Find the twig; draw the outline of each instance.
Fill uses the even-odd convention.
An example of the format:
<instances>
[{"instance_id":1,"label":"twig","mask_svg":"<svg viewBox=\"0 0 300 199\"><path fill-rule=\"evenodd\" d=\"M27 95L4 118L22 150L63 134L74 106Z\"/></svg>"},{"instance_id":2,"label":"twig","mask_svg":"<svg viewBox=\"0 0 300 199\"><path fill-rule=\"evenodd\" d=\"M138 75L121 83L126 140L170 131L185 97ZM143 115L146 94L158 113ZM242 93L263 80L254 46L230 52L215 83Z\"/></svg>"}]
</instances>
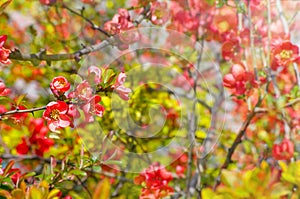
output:
<instances>
[{"instance_id":1,"label":"twig","mask_svg":"<svg viewBox=\"0 0 300 199\"><path fill-rule=\"evenodd\" d=\"M285 17L283 11L281 4L281 0L276 0L276 5L278 13L284 29L285 34L288 34L289 32L289 27Z\"/></svg>"},{"instance_id":2,"label":"twig","mask_svg":"<svg viewBox=\"0 0 300 199\"><path fill-rule=\"evenodd\" d=\"M25 54L21 53L18 49L13 50L10 54L8 58L11 59L25 61L29 61L33 63L34 65L38 65L41 61L45 61L49 62L54 61L58 61L74 59L79 62L81 56L84 55L100 50L106 47L115 43L115 40L113 36L107 35L110 36L110 37L97 44L89 46L87 46L79 50L72 53L52 54L46 54L46 50L44 49L37 53L29 54ZM143 12L133 23L136 27L137 26L149 15L150 6L146 7L145 8ZM82 18L83 16L76 12L72 10L73 13L78 15L79 14ZM90 20L84 17L84 19L89 21L91 22L88 23L93 24ZM94 28L98 28L96 29L99 30L98 26L94 25Z\"/></svg>"},{"instance_id":3,"label":"twig","mask_svg":"<svg viewBox=\"0 0 300 199\"><path fill-rule=\"evenodd\" d=\"M55 61L67 60L74 59L78 61L81 56L84 55L91 53L106 47L110 45L110 44L113 40L113 38L108 38L110 39L105 40L100 43L82 48L82 49L72 53L52 54L46 54L46 50L40 50L42 51L34 54L23 54L17 49L15 49L10 53L9 58L10 59L25 61L31 61L34 65L38 65L40 61L44 60L48 62Z\"/></svg>"},{"instance_id":4,"label":"twig","mask_svg":"<svg viewBox=\"0 0 300 199\"><path fill-rule=\"evenodd\" d=\"M45 110L46 108L46 106L44 106L42 107L34 108L21 110L17 108L17 109L5 112L0 114L0 121L2 118L2 116L15 114L20 113L32 113L36 111Z\"/></svg>"},{"instance_id":5,"label":"twig","mask_svg":"<svg viewBox=\"0 0 300 199\"><path fill-rule=\"evenodd\" d=\"M258 72L256 60L256 56L254 44L254 42L253 27L252 23L251 6L249 0L248 3L248 8L249 22L250 38L250 45L253 65L255 76L255 80L258 81Z\"/></svg>"},{"instance_id":6,"label":"twig","mask_svg":"<svg viewBox=\"0 0 300 199\"><path fill-rule=\"evenodd\" d=\"M112 36L111 35L101 28L93 23L91 20L86 17L81 13L79 13L70 8L64 4L62 4L62 7L66 9L72 13L82 18L86 21L91 25L92 29L100 31L102 33L108 37Z\"/></svg>"},{"instance_id":7,"label":"twig","mask_svg":"<svg viewBox=\"0 0 300 199\"><path fill-rule=\"evenodd\" d=\"M221 175L222 169L226 169L232 161L232 156L238 145L242 142L242 138L244 135L250 123L255 116L256 114L255 109L259 107L261 104L264 98L264 96L262 97L260 97L254 108L248 115L246 119L243 123L241 128L238 134L233 143L229 149L224 162L219 173L218 178L217 176L216 182L213 188L215 190L220 183L221 181Z\"/></svg>"}]
</instances>

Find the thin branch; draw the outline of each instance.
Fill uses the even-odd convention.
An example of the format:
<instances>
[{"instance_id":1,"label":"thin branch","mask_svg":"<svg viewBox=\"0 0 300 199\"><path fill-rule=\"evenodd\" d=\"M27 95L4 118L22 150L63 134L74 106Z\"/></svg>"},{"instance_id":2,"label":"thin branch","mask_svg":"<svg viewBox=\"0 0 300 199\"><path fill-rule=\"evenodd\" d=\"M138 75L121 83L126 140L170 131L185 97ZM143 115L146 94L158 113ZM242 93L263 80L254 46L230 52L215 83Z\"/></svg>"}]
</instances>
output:
<instances>
[{"instance_id":1,"label":"thin branch","mask_svg":"<svg viewBox=\"0 0 300 199\"><path fill-rule=\"evenodd\" d=\"M12 59L24 61L30 61L35 65L39 64L39 62L44 60L48 62L55 61L69 60L72 59L79 60L79 58L83 55L89 54L89 53L97 51L110 45L110 44L113 40L113 38L108 38L110 39L105 40L100 43L82 48L82 49L72 53L54 54L46 54L46 50L44 49L43 48L40 52L33 54L23 54L17 49L13 50L9 55L9 59Z\"/></svg>"},{"instance_id":2,"label":"thin branch","mask_svg":"<svg viewBox=\"0 0 300 199\"><path fill-rule=\"evenodd\" d=\"M100 50L110 45L112 45L116 42L113 36L107 35L110 36L110 37L97 44L89 46L87 46L79 50L72 53L52 54L47 54L45 49L42 49L40 52L31 54L25 54L21 53L19 49L14 49L10 54L8 58L11 59L25 61L29 61L33 63L34 65L38 65L41 61L45 61L49 62L54 61L58 61L74 59L79 62L80 57L87 54ZM133 22L134 25L137 26L146 18L148 17L150 8L148 5L144 10L142 14L135 20ZM91 22L88 23L93 24L91 21L78 13L70 9L69 9L71 12L78 14L86 20L90 21ZM94 25L94 29L100 30L98 26Z\"/></svg>"},{"instance_id":3,"label":"thin branch","mask_svg":"<svg viewBox=\"0 0 300 199\"><path fill-rule=\"evenodd\" d=\"M252 20L251 9L251 5L249 1L248 2L248 8L249 22L250 38L250 45L253 65L255 76L255 80L258 81L258 72L256 60L256 54L254 44L254 38L253 29Z\"/></svg>"},{"instance_id":4,"label":"thin branch","mask_svg":"<svg viewBox=\"0 0 300 199\"><path fill-rule=\"evenodd\" d=\"M34 108L21 110L17 108L17 109L5 112L0 114L0 121L2 118L2 116L15 114L20 113L32 113L36 111L45 110L46 108L46 106L44 106L42 107Z\"/></svg>"},{"instance_id":5,"label":"thin branch","mask_svg":"<svg viewBox=\"0 0 300 199\"><path fill-rule=\"evenodd\" d=\"M276 0L276 5L278 13L284 29L285 34L289 34L289 27L285 17L283 11L281 4L281 0Z\"/></svg>"},{"instance_id":6,"label":"thin branch","mask_svg":"<svg viewBox=\"0 0 300 199\"><path fill-rule=\"evenodd\" d=\"M97 30L104 34L105 36L110 37L111 35L101 28L93 23L92 21L83 15L83 13L79 13L70 8L64 4L61 6L66 9L72 13L82 18L91 25L92 29Z\"/></svg>"},{"instance_id":7,"label":"thin branch","mask_svg":"<svg viewBox=\"0 0 300 199\"><path fill-rule=\"evenodd\" d=\"M229 148L224 162L222 166L218 176L216 180L216 182L213 188L215 190L217 187L221 182L221 177L222 169L226 169L232 161L232 156L235 151L237 147L242 141L243 136L244 136L246 131L252 120L255 116L256 114L255 109L259 107L261 104L264 98L265 97L260 97L254 108L248 115L246 119L243 123L241 129L240 129L238 134L230 148Z\"/></svg>"}]
</instances>

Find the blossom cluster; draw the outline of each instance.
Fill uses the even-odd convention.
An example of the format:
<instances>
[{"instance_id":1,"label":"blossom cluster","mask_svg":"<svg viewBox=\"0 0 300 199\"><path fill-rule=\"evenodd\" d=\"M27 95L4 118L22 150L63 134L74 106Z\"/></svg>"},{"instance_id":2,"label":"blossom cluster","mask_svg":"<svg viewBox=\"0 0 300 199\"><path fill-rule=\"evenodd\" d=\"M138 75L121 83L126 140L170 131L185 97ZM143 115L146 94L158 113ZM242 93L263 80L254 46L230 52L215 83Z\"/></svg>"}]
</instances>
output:
<instances>
[{"instance_id":1,"label":"blossom cluster","mask_svg":"<svg viewBox=\"0 0 300 199\"><path fill-rule=\"evenodd\" d=\"M157 199L165 197L173 193L174 192L173 188L168 185L169 182L173 179L172 174L173 173L169 172L162 166L158 163L154 163L151 165L141 173L134 180L135 184L142 185L143 185L142 192L140 196L140 199L147 199L145 198Z\"/></svg>"},{"instance_id":2,"label":"blossom cluster","mask_svg":"<svg viewBox=\"0 0 300 199\"><path fill-rule=\"evenodd\" d=\"M0 63L5 64L10 64L11 62L9 58L8 60L9 55L11 51L10 50L5 48L4 45L7 39L7 36L5 35L1 35L0 38Z\"/></svg>"},{"instance_id":3,"label":"blossom cluster","mask_svg":"<svg viewBox=\"0 0 300 199\"><path fill-rule=\"evenodd\" d=\"M288 139L284 139L280 144L274 144L273 147L272 152L272 156L277 160L290 160L294 155L294 146L293 142Z\"/></svg>"},{"instance_id":4,"label":"blossom cluster","mask_svg":"<svg viewBox=\"0 0 300 199\"><path fill-rule=\"evenodd\" d=\"M62 76L55 77L50 84L50 88L52 92L57 99L57 101L53 101L48 104L43 114L43 118L47 121L49 129L54 132L58 131L58 129L68 127L74 127L74 120L80 117L80 110L82 110L84 115L84 121L88 123L94 121L94 116L102 117L105 110L104 106L100 104L101 100L101 95L95 94L97 90L102 89L102 70L95 66L91 66L88 70L88 80L84 80L76 86L75 90L66 94L71 88L70 84L66 78ZM128 96L131 91L130 89L125 87L124 84L126 77L125 73L121 72L117 77L115 83L110 86L109 90L114 90L121 98L125 100L129 100ZM87 81L91 79L93 81Z\"/></svg>"},{"instance_id":5,"label":"blossom cluster","mask_svg":"<svg viewBox=\"0 0 300 199\"><path fill-rule=\"evenodd\" d=\"M47 137L49 130L44 124L44 120L41 118L31 118L29 124L29 131L32 133L29 139L26 139L23 135L21 143L17 145L16 149L19 154L26 154L32 150L34 150L34 153L42 157L44 153L49 150L50 147L54 145L54 141L50 138Z\"/></svg>"}]
</instances>

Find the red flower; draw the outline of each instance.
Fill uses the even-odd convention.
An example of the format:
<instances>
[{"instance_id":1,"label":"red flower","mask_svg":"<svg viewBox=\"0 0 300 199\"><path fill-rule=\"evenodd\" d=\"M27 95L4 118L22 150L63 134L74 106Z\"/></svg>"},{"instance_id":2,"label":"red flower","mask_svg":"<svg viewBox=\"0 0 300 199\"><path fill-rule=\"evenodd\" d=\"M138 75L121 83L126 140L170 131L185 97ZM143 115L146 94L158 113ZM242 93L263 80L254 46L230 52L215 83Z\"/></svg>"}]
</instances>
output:
<instances>
[{"instance_id":1,"label":"red flower","mask_svg":"<svg viewBox=\"0 0 300 199\"><path fill-rule=\"evenodd\" d=\"M29 151L29 147L26 141L25 137L22 137L22 142L16 146L16 149L18 154L22 154L23 155L28 153Z\"/></svg>"},{"instance_id":2,"label":"red flower","mask_svg":"<svg viewBox=\"0 0 300 199\"><path fill-rule=\"evenodd\" d=\"M40 0L40 3L46 5L51 5L57 2L55 1L57 0Z\"/></svg>"},{"instance_id":3,"label":"red flower","mask_svg":"<svg viewBox=\"0 0 300 199\"><path fill-rule=\"evenodd\" d=\"M258 86L257 85L257 83L254 78L254 74L246 71L244 65L240 64L234 64L231 68L231 73L225 75L223 79L223 85L228 88L232 89L232 91L234 94L241 95L245 94L246 91L248 87Z\"/></svg>"},{"instance_id":4,"label":"red flower","mask_svg":"<svg viewBox=\"0 0 300 199\"><path fill-rule=\"evenodd\" d=\"M36 118L38 119L31 118L30 121L29 126L29 130L32 134L28 141L26 141L25 137L22 137L22 141L16 148L18 153L21 154L26 154L31 150L29 149L34 149L36 154L40 156L43 156L44 152L48 151L51 146L54 145L54 141L46 136L49 130L48 129L44 124L44 120L41 118Z\"/></svg>"},{"instance_id":5,"label":"red flower","mask_svg":"<svg viewBox=\"0 0 300 199\"><path fill-rule=\"evenodd\" d=\"M61 76L60 76L53 78L52 82L50 84L50 88L54 95L58 97L59 96L63 95L64 93L70 89L70 84L65 77Z\"/></svg>"},{"instance_id":6,"label":"red flower","mask_svg":"<svg viewBox=\"0 0 300 199\"><path fill-rule=\"evenodd\" d=\"M10 64L11 62L8 58L11 51L10 50L3 47L3 46L7 39L7 36L5 35L1 35L0 38L0 63L5 64Z\"/></svg>"},{"instance_id":7,"label":"red flower","mask_svg":"<svg viewBox=\"0 0 300 199\"><path fill-rule=\"evenodd\" d=\"M48 126L50 130L54 132L58 130L56 129L61 127L63 128L67 127L71 125L71 120L69 116L67 114L68 109L68 105L64 102L62 101L59 101L55 102L51 102L47 105L46 109L43 114L43 118L47 120Z\"/></svg>"},{"instance_id":8,"label":"red flower","mask_svg":"<svg viewBox=\"0 0 300 199\"><path fill-rule=\"evenodd\" d=\"M174 191L172 187L168 186L168 183L173 179L172 174L173 173L168 172L165 168L158 163L155 163L151 165L138 176L134 179L134 183L139 185L144 184L145 184L145 186L142 190L142 194L141 194L140 198L152 198L157 199L168 196L169 195Z\"/></svg>"},{"instance_id":9,"label":"red flower","mask_svg":"<svg viewBox=\"0 0 300 199\"><path fill-rule=\"evenodd\" d=\"M94 0L80 0L84 3L90 4L94 3Z\"/></svg>"},{"instance_id":10,"label":"red flower","mask_svg":"<svg viewBox=\"0 0 300 199\"><path fill-rule=\"evenodd\" d=\"M83 109L85 116L87 122L93 122L94 120L93 115L96 115L102 117L105 109L102 105L98 104L101 100L101 97L98 95L94 95L83 107Z\"/></svg>"},{"instance_id":11,"label":"red flower","mask_svg":"<svg viewBox=\"0 0 300 199\"><path fill-rule=\"evenodd\" d=\"M283 66L281 67L286 67L290 65L292 63L296 61L299 57L299 50L298 46L294 45L289 41L283 41L273 47L272 54L272 63L271 67L275 70L277 70L278 67Z\"/></svg>"},{"instance_id":12,"label":"red flower","mask_svg":"<svg viewBox=\"0 0 300 199\"><path fill-rule=\"evenodd\" d=\"M6 96L10 94L11 90L7 88L6 87L4 83L0 80L0 96Z\"/></svg>"},{"instance_id":13,"label":"red flower","mask_svg":"<svg viewBox=\"0 0 300 199\"><path fill-rule=\"evenodd\" d=\"M288 160L292 158L294 154L294 143L287 139L285 139L279 144L274 144L273 147L272 152L272 156L277 160Z\"/></svg>"}]
</instances>

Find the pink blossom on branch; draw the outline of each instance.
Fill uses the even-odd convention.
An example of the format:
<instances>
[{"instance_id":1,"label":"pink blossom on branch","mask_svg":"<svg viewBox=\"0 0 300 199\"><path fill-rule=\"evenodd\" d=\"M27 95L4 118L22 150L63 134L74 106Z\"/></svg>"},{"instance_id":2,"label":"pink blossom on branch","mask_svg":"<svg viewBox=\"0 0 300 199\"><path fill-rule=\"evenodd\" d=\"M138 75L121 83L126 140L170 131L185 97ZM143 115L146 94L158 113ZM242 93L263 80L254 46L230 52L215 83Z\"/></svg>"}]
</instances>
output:
<instances>
[{"instance_id":1,"label":"pink blossom on branch","mask_svg":"<svg viewBox=\"0 0 300 199\"><path fill-rule=\"evenodd\" d=\"M89 99L89 100L86 104L82 106L83 111L85 116L85 120L88 122L93 122L94 120L93 116L96 115L100 117L102 117L105 109L102 105L99 104L100 100L101 102L101 97L98 95L96 95Z\"/></svg>"},{"instance_id":2,"label":"pink blossom on branch","mask_svg":"<svg viewBox=\"0 0 300 199\"><path fill-rule=\"evenodd\" d=\"M129 100L129 96L128 95L132 92L130 88L126 88L124 85L126 78L126 74L123 72L121 72L118 76L116 80L116 82L112 87L116 93L118 93L119 96L124 100Z\"/></svg>"},{"instance_id":3,"label":"pink blossom on branch","mask_svg":"<svg viewBox=\"0 0 300 199\"><path fill-rule=\"evenodd\" d=\"M10 64L11 62L9 58L8 60L9 55L11 51L10 50L3 47L5 42L6 42L7 38L7 36L5 35L1 35L0 38L0 63L5 64Z\"/></svg>"},{"instance_id":4,"label":"pink blossom on branch","mask_svg":"<svg viewBox=\"0 0 300 199\"><path fill-rule=\"evenodd\" d=\"M90 66L88 69L88 74L89 76L93 76L94 78L94 83L99 84L101 81L101 77L102 73L101 69L97 68L99 67L94 66Z\"/></svg>"},{"instance_id":5,"label":"pink blossom on branch","mask_svg":"<svg viewBox=\"0 0 300 199\"><path fill-rule=\"evenodd\" d=\"M6 96L10 94L11 90L7 88L6 87L4 83L0 80L0 96Z\"/></svg>"}]
</instances>

